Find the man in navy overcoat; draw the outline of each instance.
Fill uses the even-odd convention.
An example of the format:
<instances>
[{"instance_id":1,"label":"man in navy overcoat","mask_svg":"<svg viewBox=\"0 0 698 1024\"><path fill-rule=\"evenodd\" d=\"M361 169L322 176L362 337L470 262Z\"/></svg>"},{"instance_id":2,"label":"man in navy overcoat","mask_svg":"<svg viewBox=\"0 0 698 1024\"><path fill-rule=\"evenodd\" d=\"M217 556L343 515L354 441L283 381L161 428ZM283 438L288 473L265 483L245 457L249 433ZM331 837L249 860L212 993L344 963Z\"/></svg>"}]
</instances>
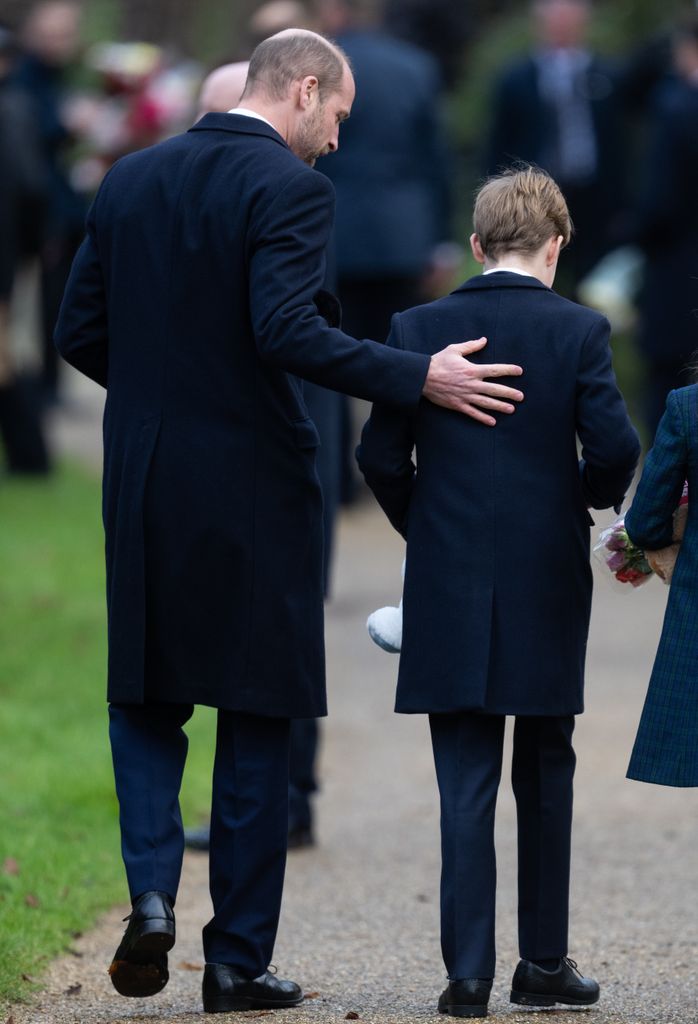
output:
<instances>
[{"instance_id":1,"label":"man in navy overcoat","mask_svg":"<svg viewBox=\"0 0 698 1024\"><path fill-rule=\"evenodd\" d=\"M231 114L208 114L190 132L119 161L105 179L88 218L88 232L71 272L55 338L66 360L107 388L103 508L106 536L111 737L125 862L134 912L110 969L113 984L122 995L150 996L166 985L183 846L178 794L188 745L182 727L198 703L219 708L212 811L210 872L214 916L204 930L204 1008L211 1012L294 1005L303 998L299 986L268 973L279 913L286 853L289 719L325 715L321 498L315 463L318 435L305 406L298 374L325 386L408 408L416 407L421 393L494 425L493 412L511 412L521 393L483 378L520 372L520 368L478 366L462 358L486 342L465 342L458 327L448 348L436 356L397 352L371 341L359 342L326 325L312 302L324 278L323 258L332 224L333 186L312 168L317 156L337 149L339 124L349 114L355 89L343 53L314 33L292 30L263 41L252 56L243 106Z\"/></svg>"},{"instance_id":2,"label":"man in navy overcoat","mask_svg":"<svg viewBox=\"0 0 698 1024\"><path fill-rule=\"evenodd\" d=\"M589 507L604 508L621 502L639 457L639 444L611 369L608 322L601 315L558 296L551 288L561 245L570 238L570 222L563 196L545 172L530 169L494 178L482 188L475 209L474 253L487 269L445 298L394 317L389 345L406 352L432 352L458 324L468 332L486 333L498 357L526 365L527 397L515 415L492 431L423 402L414 410L375 405L357 453L365 478L391 521L407 540L403 633L396 706L398 713L429 713L441 805L443 863L441 893L442 949L450 982L439 1003L439 1011L457 1016L485 1016L495 965L494 925L495 889L494 812L501 770L505 715L516 716L512 773L518 816L520 962L512 986L512 1001L531 1005L590 1004L598 1000L598 984L579 975L567 954L574 716L583 711L584 669L592 585L589 557ZM578 462L576 436L582 444L582 460Z\"/></svg>"}]
</instances>

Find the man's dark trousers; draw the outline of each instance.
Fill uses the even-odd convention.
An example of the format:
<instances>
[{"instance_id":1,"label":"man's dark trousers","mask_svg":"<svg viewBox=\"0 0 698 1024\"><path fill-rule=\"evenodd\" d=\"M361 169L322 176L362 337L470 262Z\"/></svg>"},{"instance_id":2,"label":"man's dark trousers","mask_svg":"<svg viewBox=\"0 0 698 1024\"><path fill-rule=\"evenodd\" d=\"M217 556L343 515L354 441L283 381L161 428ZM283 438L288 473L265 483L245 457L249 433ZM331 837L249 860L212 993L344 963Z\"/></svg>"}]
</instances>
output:
<instances>
[{"instance_id":1,"label":"man's dark trousers","mask_svg":"<svg viewBox=\"0 0 698 1024\"><path fill-rule=\"evenodd\" d=\"M249 977L259 977L271 962L279 915L285 867L288 806L289 720L219 710L212 794L210 884L214 915L203 931L205 961L230 964ZM182 727L193 714L193 705L152 702L140 705L110 704L110 735L120 815L123 855L132 900L145 891L163 890L176 899L184 846L178 797L189 743Z\"/></svg>"},{"instance_id":2,"label":"man's dark trousers","mask_svg":"<svg viewBox=\"0 0 698 1024\"><path fill-rule=\"evenodd\" d=\"M464 712L429 716L441 804L442 864L441 893L441 932L443 956L450 979L494 977L495 964L495 913L496 867L494 840L495 805L501 774L505 716ZM545 960L567 955L572 798L575 757L571 742L575 716L557 717L517 716L515 724L512 775L518 822L519 947L522 959Z\"/></svg>"}]
</instances>

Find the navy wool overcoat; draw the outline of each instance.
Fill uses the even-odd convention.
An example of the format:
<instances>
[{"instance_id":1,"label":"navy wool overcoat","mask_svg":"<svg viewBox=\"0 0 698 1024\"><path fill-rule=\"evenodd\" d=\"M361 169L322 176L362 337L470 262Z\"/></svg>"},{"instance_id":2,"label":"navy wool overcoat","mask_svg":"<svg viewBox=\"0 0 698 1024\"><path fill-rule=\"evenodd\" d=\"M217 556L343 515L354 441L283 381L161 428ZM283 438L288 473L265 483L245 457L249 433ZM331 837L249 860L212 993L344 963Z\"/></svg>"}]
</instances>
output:
<instances>
[{"instance_id":1,"label":"navy wool overcoat","mask_svg":"<svg viewBox=\"0 0 698 1024\"><path fill-rule=\"evenodd\" d=\"M270 125L242 115L208 114L187 133L119 161L106 178L88 217L88 233L72 268L56 332L56 345L69 362L107 388L103 506L106 541L109 642L109 700L135 703L148 699L194 703L271 716L309 717L325 714L322 560L322 501L314 460L319 437L307 412L298 375L333 389L409 407L417 405L428 366L427 356L396 353L373 341L358 342L324 323L312 301L324 278L324 254L332 224L334 196L329 180L300 161Z\"/></svg>"},{"instance_id":2,"label":"navy wool overcoat","mask_svg":"<svg viewBox=\"0 0 698 1024\"><path fill-rule=\"evenodd\" d=\"M584 667L592 587L589 559L589 507L604 508L621 502L639 457L639 444L612 372L608 322L599 314L562 298L533 277L499 272L471 279L448 297L394 317L390 344L409 351L433 352L457 332L464 339L486 336L489 343L477 359L523 365L524 400L512 416L501 416L493 429L422 401L413 415L376 404L364 431L358 456L365 478L394 525L407 539L403 637L396 711L442 713L469 710L515 715L571 715L583 711ZM577 460L577 434L582 444L582 461Z\"/></svg>"},{"instance_id":3,"label":"navy wool overcoat","mask_svg":"<svg viewBox=\"0 0 698 1024\"><path fill-rule=\"evenodd\" d=\"M688 481L689 492L688 519L672 578L662 632L628 772L629 779L680 787L698 787L698 386L694 385L671 392L651 450L647 457L633 503L625 518L628 535L639 546L653 551L672 543L674 513L681 497L684 482Z\"/></svg>"}]
</instances>

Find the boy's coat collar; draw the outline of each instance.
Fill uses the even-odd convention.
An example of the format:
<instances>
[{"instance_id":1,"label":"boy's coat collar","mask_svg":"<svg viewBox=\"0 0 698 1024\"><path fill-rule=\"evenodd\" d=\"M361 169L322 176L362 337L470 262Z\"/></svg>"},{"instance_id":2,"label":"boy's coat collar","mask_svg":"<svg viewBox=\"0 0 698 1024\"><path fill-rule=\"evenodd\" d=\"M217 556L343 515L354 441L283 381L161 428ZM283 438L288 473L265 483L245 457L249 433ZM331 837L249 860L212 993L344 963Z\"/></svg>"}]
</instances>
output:
<instances>
[{"instance_id":1,"label":"boy's coat collar","mask_svg":"<svg viewBox=\"0 0 698 1024\"><path fill-rule=\"evenodd\" d=\"M485 275L479 274L469 279L455 289L454 293L465 291L506 287L536 288L551 291L547 286L537 278L532 276L525 276L506 271Z\"/></svg>"}]
</instances>

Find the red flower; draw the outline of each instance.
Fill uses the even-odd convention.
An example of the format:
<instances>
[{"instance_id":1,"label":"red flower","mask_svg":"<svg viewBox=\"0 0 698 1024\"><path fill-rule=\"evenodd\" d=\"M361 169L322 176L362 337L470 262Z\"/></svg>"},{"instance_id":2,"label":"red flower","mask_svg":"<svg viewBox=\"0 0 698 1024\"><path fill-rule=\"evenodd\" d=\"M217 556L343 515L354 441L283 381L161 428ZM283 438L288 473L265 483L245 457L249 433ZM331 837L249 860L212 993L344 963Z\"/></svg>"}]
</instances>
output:
<instances>
[{"instance_id":1,"label":"red flower","mask_svg":"<svg viewBox=\"0 0 698 1024\"><path fill-rule=\"evenodd\" d=\"M625 583L627 582L632 583L643 578L646 574L643 573L633 568L626 568L614 573L619 582Z\"/></svg>"}]
</instances>

